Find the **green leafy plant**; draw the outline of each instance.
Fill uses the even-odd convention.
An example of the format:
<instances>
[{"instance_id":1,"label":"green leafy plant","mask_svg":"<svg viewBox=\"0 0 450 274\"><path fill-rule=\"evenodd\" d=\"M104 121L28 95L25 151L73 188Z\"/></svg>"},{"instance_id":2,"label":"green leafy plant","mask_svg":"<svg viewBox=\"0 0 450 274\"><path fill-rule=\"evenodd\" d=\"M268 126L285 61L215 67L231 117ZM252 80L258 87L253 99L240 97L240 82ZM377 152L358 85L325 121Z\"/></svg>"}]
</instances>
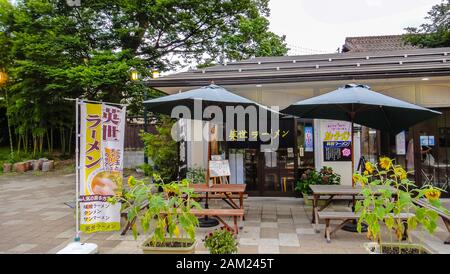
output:
<instances>
[{"instance_id":1,"label":"green leafy plant","mask_svg":"<svg viewBox=\"0 0 450 274\"><path fill-rule=\"evenodd\" d=\"M174 121L167 117L162 117L161 122L156 128L157 133L140 133L145 146L145 153L149 158L153 164L144 165L143 167L146 174L158 173L166 181L172 181L177 178L178 170L178 149L176 141L174 141L171 135L171 131Z\"/></svg>"},{"instance_id":2,"label":"green leafy plant","mask_svg":"<svg viewBox=\"0 0 450 274\"><path fill-rule=\"evenodd\" d=\"M437 213L424 207L417 206L414 202L415 200L425 198L435 207L442 208L439 198L441 193L439 189L428 185L421 188L417 188L413 181L409 180L406 171L400 166L394 164L393 160L386 157L381 157L378 165L372 164L368 162L365 167L366 171L362 174L354 173L353 178L354 182L362 185L362 194L364 199L356 203L354 211L361 214L357 226L358 231L361 233L362 223L367 224L367 237L372 240L381 243L382 239L381 228L383 224L389 229L395 232L395 236L398 241L402 240L405 234L411 243L410 231L416 230L419 224L432 235L437 226L436 221L438 217ZM400 219L395 217L401 213L409 213L405 223Z\"/></svg>"},{"instance_id":3,"label":"green leafy plant","mask_svg":"<svg viewBox=\"0 0 450 274\"><path fill-rule=\"evenodd\" d=\"M309 186L312 185L324 185L328 184L331 185L335 185L340 184L341 180L341 176L333 171L331 167L324 166L318 173L316 170L308 170L303 174L301 178L296 185L295 190L300 192L311 196L312 192Z\"/></svg>"},{"instance_id":4,"label":"green leafy plant","mask_svg":"<svg viewBox=\"0 0 450 274\"><path fill-rule=\"evenodd\" d=\"M169 246L173 247L186 246L192 243L195 239L196 228L198 225L198 219L191 212L191 208L196 208L201 209L201 206L194 200L195 196L193 189L189 187L190 182L186 179L169 183L164 183L163 179L157 174L153 174L154 183L129 177L128 182L129 190L125 192L123 196L117 196L108 200L113 203L118 201L122 201L122 210L127 211L127 218L129 222L133 222L132 231L136 240L139 225L143 232L151 234L151 240L148 245L155 246ZM177 243L174 240L181 238L191 240Z\"/></svg>"},{"instance_id":5,"label":"green leafy plant","mask_svg":"<svg viewBox=\"0 0 450 274\"><path fill-rule=\"evenodd\" d=\"M208 234L205 238L205 247L209 250L211 254L230 254L237 253L237 243L230 229L229 228L221 227L221 229L215 231Z\"/></svg>"},{"instance_id":6,"label":"green leafy plant","mask_svg":"<svg viewBox=\"0 0 450 274\"><path fill-rule=\"evenodd\" d=\"M206 170L204 168L198 167L196 168L188 168L186 175L186 178L192 182L192 183L199 184L205 184L206 180L205 178L205 174Z\"/></svg>"},{"instance_id":7,"label":"green leafy plant","mask_svg":"<svg viewBox=\"0 0 450 274\"><path fill-rule=\"evenodd\" d=\"M323 166L319 173L319 177L322 185L323 184L337 185L341 183L341 177L339 174L335 173L331 167L325 166Z\"/></svg>"}]
</instances>

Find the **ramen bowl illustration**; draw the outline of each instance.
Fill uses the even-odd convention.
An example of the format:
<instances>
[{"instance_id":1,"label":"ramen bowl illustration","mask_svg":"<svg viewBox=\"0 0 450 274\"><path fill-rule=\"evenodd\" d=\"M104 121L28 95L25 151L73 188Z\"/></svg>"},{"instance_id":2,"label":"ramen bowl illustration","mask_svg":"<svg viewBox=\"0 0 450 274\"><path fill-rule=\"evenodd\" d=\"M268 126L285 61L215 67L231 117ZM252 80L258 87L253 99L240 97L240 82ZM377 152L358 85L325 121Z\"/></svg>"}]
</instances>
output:
<instances>
[{"instance_id":1,"label":"ramen bowl illustration","mask_svg":"<svg viewBox=\"0 0 450 274\"><path fill-rule=\"evenodd\" d=\"M94 195L102 195L107 196L116 195L120 194L120 190L122 185L122 177L119 172L109 171L103 171L95 175L91 182L91 189Z\"/></svg>"}]
</instances>

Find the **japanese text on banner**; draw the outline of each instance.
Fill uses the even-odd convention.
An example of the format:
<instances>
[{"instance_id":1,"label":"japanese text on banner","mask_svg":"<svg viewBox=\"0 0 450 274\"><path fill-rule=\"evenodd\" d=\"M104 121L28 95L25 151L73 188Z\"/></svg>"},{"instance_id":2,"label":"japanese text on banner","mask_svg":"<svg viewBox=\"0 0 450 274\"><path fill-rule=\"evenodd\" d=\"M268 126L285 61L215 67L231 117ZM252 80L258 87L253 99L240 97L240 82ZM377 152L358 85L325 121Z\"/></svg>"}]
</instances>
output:
<instances>
[{"instance_id":1,"label":"japanese text on banner","mask_svg":"<svg viewBox=\"0 0 450 274\"><path fill-rule=\"evenodd\" d=\"M107 202L107 198L116 195L120 195L122 190L123 172L123 150L124 144L125 118L126 109L100 104L91 104L81 103L81 110L80 170L80 230L87 233L102 231L120 230L120 203L113 205Z\"/></svg>"}]
</instances>

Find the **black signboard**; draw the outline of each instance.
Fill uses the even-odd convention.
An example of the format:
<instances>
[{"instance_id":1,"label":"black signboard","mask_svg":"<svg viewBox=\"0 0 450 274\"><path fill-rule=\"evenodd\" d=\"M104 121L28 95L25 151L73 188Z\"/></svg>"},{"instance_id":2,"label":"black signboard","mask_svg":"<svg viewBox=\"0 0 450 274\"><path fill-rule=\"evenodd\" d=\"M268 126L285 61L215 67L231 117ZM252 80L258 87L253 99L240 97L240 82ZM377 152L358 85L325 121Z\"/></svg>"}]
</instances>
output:
<instances>
[{"instance_id":1,"label":"black signboard","mask_svg":"<svg viewBox=\"0 0 450 274\"><path fill-rule=\"evenodd\" d=\"M352 159L352 150L351 141L327 141L323 142L323 149L324 161L351 161Z\"/></svg>"}]
</instances>

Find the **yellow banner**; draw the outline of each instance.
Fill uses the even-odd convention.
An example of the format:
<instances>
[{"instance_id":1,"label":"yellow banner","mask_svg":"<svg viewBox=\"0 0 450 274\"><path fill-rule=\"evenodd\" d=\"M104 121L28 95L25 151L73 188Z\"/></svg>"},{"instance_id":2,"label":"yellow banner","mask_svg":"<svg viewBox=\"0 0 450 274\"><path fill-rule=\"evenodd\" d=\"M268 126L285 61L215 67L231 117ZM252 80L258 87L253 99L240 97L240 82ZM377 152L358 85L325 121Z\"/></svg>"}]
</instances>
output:
<instances>
[{"instance_id":1,"label":"yellow banner","mask_svg":"<svg viewBox=\"0 0 450 274\"><path fill-rule=\"evenodd\" d=\"M113 205L107 202L108 198L115 195L121 195L123 175L122 171L123 165L123 150L125 123L125 115L126 109L100 104L91 104L81 103L80 174L80 231L90 233L100 231L107 231L120 230L120 203Z\"/></svg>"}]
</instances>

